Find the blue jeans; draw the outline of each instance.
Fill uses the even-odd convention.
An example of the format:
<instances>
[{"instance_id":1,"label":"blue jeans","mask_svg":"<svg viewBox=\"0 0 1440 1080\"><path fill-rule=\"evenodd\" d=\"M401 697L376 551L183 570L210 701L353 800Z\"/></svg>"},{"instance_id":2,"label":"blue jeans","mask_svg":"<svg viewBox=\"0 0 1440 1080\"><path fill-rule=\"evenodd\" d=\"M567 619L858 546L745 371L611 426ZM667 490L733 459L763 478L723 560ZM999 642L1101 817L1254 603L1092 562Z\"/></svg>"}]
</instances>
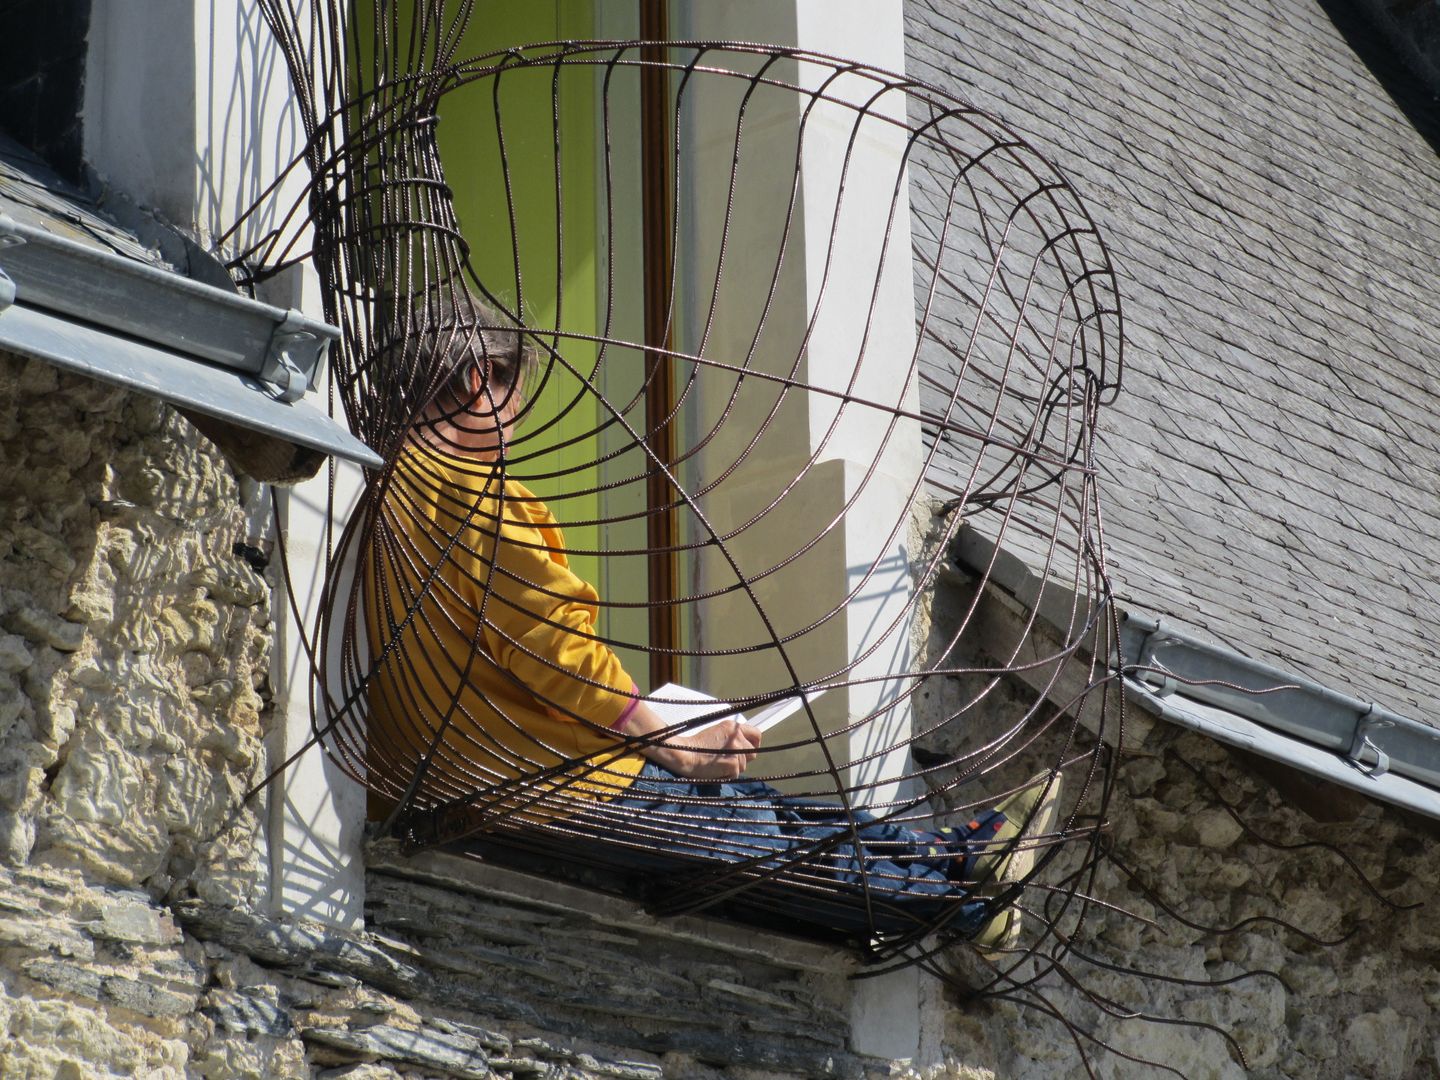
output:
<instances>
[{"instance_id":1,"label":"blue jeans","mask_svg":"<svg viewBox=\"0 0 1440 1080\"><path fill-rule=\"evenodd\" d=\"M842 884L852 897L861 895L862 877L871 899L907 913L911 924L960 905L957 927L977 927L987 911L984 902L963 900L967 893L951 880L950 867L959 865L954 846L929 835L879 820L865 811L810 799L790 797L759 781L698 781L680 777L651 762L646 764L624 795L573 821L594 834L617 842L607 850L607 861L643 870L696 870L695 859L747 862L758 872L790 863L789 854L798 856L797 869ZM832 903L824 916L810 921L850 923ZM809 900L798 909L817 911Z\"/></svg>"}]
</instances>

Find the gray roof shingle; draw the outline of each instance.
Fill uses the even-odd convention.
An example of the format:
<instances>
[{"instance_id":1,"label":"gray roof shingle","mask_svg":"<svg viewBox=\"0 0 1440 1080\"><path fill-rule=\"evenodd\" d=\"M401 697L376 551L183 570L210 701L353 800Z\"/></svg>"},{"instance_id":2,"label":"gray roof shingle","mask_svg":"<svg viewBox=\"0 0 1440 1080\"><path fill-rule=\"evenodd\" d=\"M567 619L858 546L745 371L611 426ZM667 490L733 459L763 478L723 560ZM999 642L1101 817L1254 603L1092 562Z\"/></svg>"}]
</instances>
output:
<instances>
[{"instance_id":1,"label":"gray roof shingle","mask_svg":"<svg viewBox=\"0 0 1440 1080\"><path fill-rule=\"evenodd\" d=\"M1062 167L1094 214L1120 273L1128 333L1124 391L1102 417L1100 447L1110 568L1122 605L1166 616L1246 653L1419 720L1440 723L1440 379L1434 366L1440 351L1440 158L1314 0L1284 0L1259 8L1207 0L1000 5L974 0L913 0L906 5L909 74L971 101L1016 127ZM917 235L931 208L916 198Z\"/></svg>"}]
</instances>

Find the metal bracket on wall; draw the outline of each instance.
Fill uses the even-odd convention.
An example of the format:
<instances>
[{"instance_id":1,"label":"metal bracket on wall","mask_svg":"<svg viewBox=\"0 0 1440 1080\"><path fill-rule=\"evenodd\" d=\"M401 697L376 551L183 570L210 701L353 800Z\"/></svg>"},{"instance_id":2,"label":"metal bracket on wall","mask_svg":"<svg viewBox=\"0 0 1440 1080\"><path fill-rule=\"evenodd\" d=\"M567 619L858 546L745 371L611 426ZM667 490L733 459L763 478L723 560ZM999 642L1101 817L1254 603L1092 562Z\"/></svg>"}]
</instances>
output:
<instances>
[{"instance_id":1,"label":"metal bracket on wall","mask_svg":"<svg viewBox=\"0 0 1440 1080\"><path fill-rule=\"evenodd\" d=\"M294 354L306 351L315 354L318 335L308 328L310 321L291 309L282 323L275 328L259 376L260 380L277 400L288 403L298 400L310 389L307 375L296 362ZM318 342L320 364L330 343L325 339Z\"/></svg>"},{"instance_id":2,"label":"metal bracket on wall","mask_svg":"<svg viewBox=\"0 0 1440 1080\"><path fill-rule=\"evenodd\" d=\"M1127 670L1156 697L1165 698L1175 693L1179 686L1178 680L1155 656L1157 648L1173 641L1163 620L1157 620L1153 627L1145 632L1132 665L1127 665Z\"/></svg>"},{"instance_id":3,"label":"metal bracket on wall","mask_svg":"<svg viewBox=\"0 0 1440 1080\"><path fill-rule=\"evenodd\" d=\"M14 303L16 295L16 287L14 282L0 266L0 313ZM21 245L25 242L23 238L15 234L0 231L0 250L10 247Z\"/></svg>"},{"instance_id":4,"label":"metal bracket on wall","mask_svg":"<svg viewBox=\"0 0 1440 1080\"><path fill-rule=\"evenodd\" d=\"M17 222L0 215L0 350L55 364L76 374L116 384L282 440L376 468L380 458L334 419L302 401L339 330L295 311L277 308Z\"/></svg>"},{"instance_id":5,"label":"metal bracket on wall","mask_svg":"<svg viewBox=\"0 0 1440 1080\"><path fill-rule=\"evenodd\" d=\"M1390 763L1389 755L1369 738L1372 732L1395 727L1395 721L1368 713L1357 722L1353 740L1346 757L1353 766L1372 777L1378 777L1389 771ZM1367 763L1364 758L1367 751L1373 753L1375 760L1373 764Z\"/></svg>"}]
</instances>

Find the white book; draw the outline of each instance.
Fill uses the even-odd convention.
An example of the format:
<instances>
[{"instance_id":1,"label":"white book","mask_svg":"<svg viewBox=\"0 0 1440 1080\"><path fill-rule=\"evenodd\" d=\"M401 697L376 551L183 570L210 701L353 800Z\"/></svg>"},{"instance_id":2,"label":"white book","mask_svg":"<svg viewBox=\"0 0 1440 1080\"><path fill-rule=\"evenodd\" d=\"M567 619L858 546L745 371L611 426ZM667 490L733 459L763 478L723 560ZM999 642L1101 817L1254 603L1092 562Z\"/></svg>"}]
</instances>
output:
<instances>
[{"instance_id":1,"label":"white book","mask_svg":"<svg viewBox=\"0 0 1440 1080\"><path fill-rule=\"evenodd\" d=\"M722 704L718 699L695 689L674 683L667 683L654 691L647 701L651 709L671 726L712 714ZM826 691L826 686L802 694L798 693L775 701L747 717L732 711L685 729L685 734L695 734L733 716L738 716L762 732L800 710L807 701L813 701Z\"/></svg>"}]
</instances>

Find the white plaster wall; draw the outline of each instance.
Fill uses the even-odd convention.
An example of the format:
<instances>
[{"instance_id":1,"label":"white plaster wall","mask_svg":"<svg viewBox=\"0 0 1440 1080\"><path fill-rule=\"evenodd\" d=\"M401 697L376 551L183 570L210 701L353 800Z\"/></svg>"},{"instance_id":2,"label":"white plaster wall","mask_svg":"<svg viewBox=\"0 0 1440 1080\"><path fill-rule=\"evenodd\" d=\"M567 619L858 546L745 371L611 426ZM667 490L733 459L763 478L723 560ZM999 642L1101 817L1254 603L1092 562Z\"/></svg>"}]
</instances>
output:
<instances>
[{"instance_id":1,"label":"white plaster wall","mask_svg":"<svg viewBox=\"0 0 1440 1080\"><path fill-rule=\"evenodd\" d=\"M197 119L196 98L196 11L193 0L159 0L142 5L98 4L93 7L83 109L84 156L104 179L179 224L194 224ZM163 64L145 61L164 56Z\"/></svg>"},{"instance_id":2,"label":"white plaster wall","mask_svg":"<svg viewBox=\"0 0 1440 1080\"><path fill-rule=\"evenodd\" d=\"M305 138L291 101L290 84L279 52L256 6L243 0L147 0L142 4L97 3L92 20L83 109L84 154L102 179L209 246L263 195L276 176L295 158ZM298 174L267 199L267 211L256 216L240 239L253 239L278 222L291 205L303 179Z\"/></svg>"},{"instance_id":3,"label":"white plaster wall","mask_svg":"<svg viewBox=\"0 0 1440 1080\"><path fill-rule=\"evenodd\" d=\"M333 465L333 504L330 497L332 477L325 469L314 479L281 494L282 538L292 570L293 604L287 604L276 650L277 708L286 719L271 736L272 759L278 763L303 750L303 754L270 789L269 862L270 900L273 910L357 928L363 924L364 887L362 846L365 817L365 791L316 745L304 750L326 715L317 705L310 655L321 646L315 639L325 579L323 571L339 538L341 525L357 501L363 476L359 468L346 462Z\"/></svg>"},{"instance_id":4,"label":"white plaster wall","mask_svg":"<svg viewBox=\"0 0 1440 1080\"><path fill-rule=\"evenodd\" d=\"M736 119L748 84L711 78L695 84L688 144L690 234L682 237L682 274L689 275L688 346L718 360L740 364L753 351L752 368L783 376L803 348L797 380L827 393L781 394L779 384L751 383L732 407L725 378L714 379L693 420L697 431L708 430L724 407L732 410L700 469L700 484L728 466L751 438L759 438L743 466L706 501L704 509L722 533L763 512L766 518L729 545L745 576L761 575L813 538L815 547L754 589L768 629L744 592L713 603L698 629L706 648L731 647L798 632L840 607L844 612L786 646L799 678L875 679L826 696L816 707L820 730L834 732L886 706L905 686L888 676L910 669L909 558L904 535L922 459L919 425L890 411L915 408L918 394L908 372L915 343L907 188L902 162L905 131L872 116L857 124L853 108L821 102L806 120L798 164L800 181L776 291L769 295L795 174L801 98L763 90L749 100L725 268L715 286ZM740 3L682 8L676 38L767 41L858 60L895 71L904 67L900 3L800 3ZM879 805L904 794L891 781L908 763L909 706L901 704L855 733L829 740L837 762L859 762L844 774L860 802ZM774 653L708 661L703 677L715 689L733 694L782 687L790 678ZM819 752L808 746L773 755L762 763L767 774L825 767ZM827 96L863 105L876 91L876 82L845 75L825 88ZM722 589L736 579L722 558L702 560L701 586ZM824 71L782 62L774 75L817 87ZM903 121L904 97L893 92L874 111ZM764 332L753 338L766 304ZM704 327L714 300L714 325Z\"/></svg>"},{"instance_id":5,"label":"white plaster wall","mask_svg":"<svg viewBox=\"0 0 1440 1080\"><path fill-rule=\"evenodd\" d=\"M706 648L744 645L799 631L843 604L843 613L786 645L794 673L805 680L833 672L863 683L821 698L814 715L820 732L837 732L883 708L908 687L892 676L912 669L908 529L922 457L919 425L891 410L915 410L919 396L910 369L915 342L904 130L839 104L819 103L806 120L804 143L797 144L802 99L793 94L759 92L745 103L744 142L731 196L735 126L748 84L712 78L693 83L684 129L680 276L687 299L681 347L727 363L784 376L800 352L796 381L854 400L815 392L782 395L780 384L752 380L732 402L730 380L713 374L690 419L694 433L706 432L730 411L690 480L694 489L717 477L755 439L743 465L702 503L710 522L722 533L764 512L765 518L729 543L744 574L763 573L814 538L814 548L753 588L770 624L763 626L751 597L739 592L708 604L693 631ZM679 8L676 39L762 41L853 59L898 73L904 66L901 3L756 0ZM848 1004L853 1049L924 1066L936 1061L942 1004L930 978L913 969L852 983ZM906 701L854 732L831 736L826 745L857 802L877 806L906 795L894 778L907 771L911 715ZM741 694L787 685L790 675L776 657L752 654L707 660L700 679L712 693ZM811 744L766 755L752 771L770 775L824 767L826 758ZM845 76L825 89L828 96L863 105L878 88L872 80ZM707 554L697 569L702 590L733 584L736 572L723 560ZM823 72L782 62L774 76L817 88ZM892 92L871 109L903 122L905 98ZM798 719L772 733L772 743L804 740L808 734ZM728 228L727 265L719 273L721 232ZM775 238L788 228L790 238L782 259ZM798 144L800 186L792 203ZM728 226L722 212L733 197Z\"/></svg>"}]
</instances>

